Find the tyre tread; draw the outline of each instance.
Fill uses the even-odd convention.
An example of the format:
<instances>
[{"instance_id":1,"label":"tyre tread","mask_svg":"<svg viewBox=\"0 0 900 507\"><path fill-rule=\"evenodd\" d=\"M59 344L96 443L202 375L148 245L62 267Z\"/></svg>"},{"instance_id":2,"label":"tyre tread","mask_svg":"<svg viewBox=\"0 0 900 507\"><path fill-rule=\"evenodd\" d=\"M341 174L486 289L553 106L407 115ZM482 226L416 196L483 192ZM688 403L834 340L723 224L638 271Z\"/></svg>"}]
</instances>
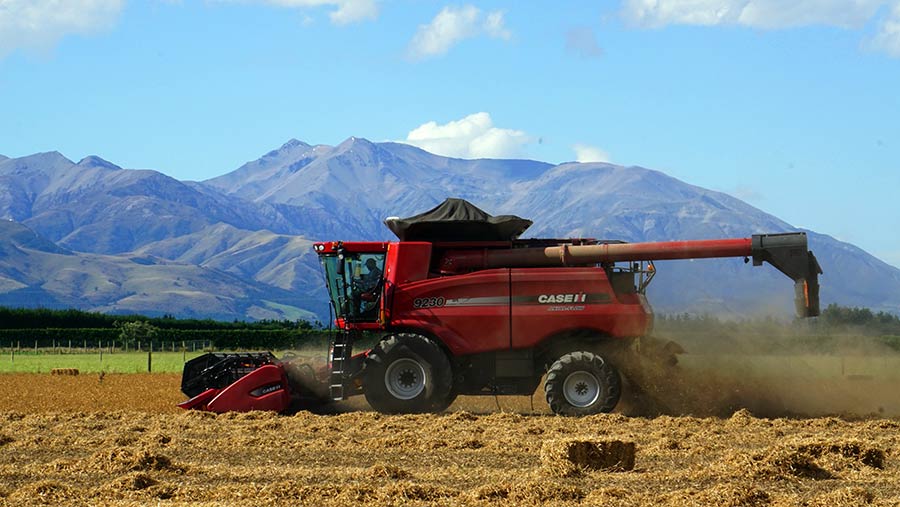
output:
<instances>
[{"instance_id":1,"label":"tyre tread","mask_svg":"<svg viewBox=\"0 0 900 507\"><path fill-rule=\"evenodd\" d=\"M549 406L554 413L560 415L579 416L600 413L611 412L618 403L621 393L621 380L617 370L600 356L591 352L581 351L575 351L563 355L549 367L545 382L545 395ZM575 407L566 400L563 391L563 385L566 377L576 371L588 371L595 375L602 385L601 395L597 402L587 407Z\"/></svg>"}]
</instances>

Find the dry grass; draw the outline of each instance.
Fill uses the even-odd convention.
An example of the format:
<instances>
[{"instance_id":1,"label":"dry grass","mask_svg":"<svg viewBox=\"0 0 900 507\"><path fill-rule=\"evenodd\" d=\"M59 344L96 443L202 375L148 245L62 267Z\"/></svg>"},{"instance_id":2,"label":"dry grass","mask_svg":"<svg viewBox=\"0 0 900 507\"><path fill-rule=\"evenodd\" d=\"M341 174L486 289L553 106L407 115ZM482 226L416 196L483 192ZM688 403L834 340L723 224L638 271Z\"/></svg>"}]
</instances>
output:
<instances>
[{"instance_id":1,"label":"dry grass","mask_svg":"<svg viewBox=\"0 0 900 507\"><path fill-rule=\"evenodd\" d=\"M361 410L334 415L253 413L220 415L179 411L171 405L180 399L177 375L107 375L101 381L98 376L2 375L0 379L0 505L307 505L311 506L402 505L523 506L527 505L600 506L668 505L673 506L843 506L900 504L900 422L886 419L846 420L832 417L811 419L762 419L744 410L724 419L685 417L630 418L615 414L576 419L495 410L494 400L463 399L446 414L388 416ZM633 470L607 469L592 452L621 452L626 462L633 442ZM565 458L576 465L577 473L548 473L547 464ZM569 451L572 442L589 442L583 453ZM523 411L531 410L526 398Z\"/></svg>"},{"instance_id":2,"label":"dry grass","mask_svg":"<svg viewBox=\"0 0 900 507\"><path fill-rule=\"evenodd\" d=\"M181 410L174 406L185 398L180 391L181 375L168 373L152 374L105 374L55 375L24 373L0 374L0 411L14 410L29 413L41 412L100 411L132 410L159 413L175 413Z\"/></svg>"}]
</instances>

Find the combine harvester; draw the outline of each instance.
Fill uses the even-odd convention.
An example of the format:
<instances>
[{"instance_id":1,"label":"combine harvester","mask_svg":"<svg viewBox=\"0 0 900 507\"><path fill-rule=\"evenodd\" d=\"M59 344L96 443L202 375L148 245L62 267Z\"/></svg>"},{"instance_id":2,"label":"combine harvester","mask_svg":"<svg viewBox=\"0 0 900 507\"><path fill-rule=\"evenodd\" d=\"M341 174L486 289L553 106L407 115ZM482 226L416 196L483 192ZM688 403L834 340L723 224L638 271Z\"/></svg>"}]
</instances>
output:
<instances>
[{"instance_id":1,"label":"combine harvester","mask_svg":"<svg viewBox=\"0 0 900 507\"><path fill-rule=\"evenodd\" d=\"M819 315L818 276L822 272L812 252L808 251L806 233L758 234L749 238L641 243L579 239L517 239L533 222L513 216L492 217L464 200L450 199L428 212L407 219L391 218L384 221L400 240L392 242L324 242L313 245L324 268L327 287L339 331L331 344L327 365L315 370L294 360L279 360L270 354L207 354L186 363L183 376L184 408L224 411L303 409L313 403L363 394L372 408L385 413L441 412L459 395L532 395L543 378L547 402L555 414L586 415L612 411L620 400L623 376L634 391L640 391L641 373L630 359L637 351L673 365L680 347L649 338L654 318L644 292L656 273L654 260L741 257L757 266L766 261L794 281L796 310L799 318ZM375 347L353 355L355 344L375 335Z\"/></svg>"}]
</instances>

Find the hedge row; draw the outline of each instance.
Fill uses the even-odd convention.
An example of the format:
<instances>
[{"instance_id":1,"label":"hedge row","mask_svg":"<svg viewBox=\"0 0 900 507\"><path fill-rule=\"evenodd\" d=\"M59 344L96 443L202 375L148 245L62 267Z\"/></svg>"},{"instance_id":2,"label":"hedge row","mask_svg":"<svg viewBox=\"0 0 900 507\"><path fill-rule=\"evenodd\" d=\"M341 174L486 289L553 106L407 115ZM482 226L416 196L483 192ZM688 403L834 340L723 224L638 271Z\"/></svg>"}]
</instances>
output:
<instances>
[{"instance_id":1,"label":"hedge row","mask_svg":"<svg viewBox=\"0 0 900 507\"><path fill-rule=\"evenodd\" d=\"M209 342L216 349L243 350L262 350L295 349L312 346L323 346L329 342L329 331L317 330L300 330L280 329L270 330L236 329L203 330L193 329L159 329L153 341L156 344L200 341ZM42 328L38 329L0 329L0 347L37 347L41 348L71 345L75 347L84 346L94 347L102 343L106 345L120 342L119 330L104 328L79 328L75 329Z\"/></svg>"},{"instance_id":2,"label":"hedge row","mask_svg":"<svg viewBox=\"0 0 900 507\"><path fill-rule=\"evenodd\" d=\"M117 322L145 321L158 328L170 329L251 329L256 330L269 329L312 330L314 325L306 321L275 320L245 321L218 321L210 319L175 318L171 316L149 317L135 314L123 315L114 315L70 309L58 310L42 308L12 308L0 306L0 329L24 329L48 327L73 329L90 328L114 328Z\"/></svg>"}]
</instances>

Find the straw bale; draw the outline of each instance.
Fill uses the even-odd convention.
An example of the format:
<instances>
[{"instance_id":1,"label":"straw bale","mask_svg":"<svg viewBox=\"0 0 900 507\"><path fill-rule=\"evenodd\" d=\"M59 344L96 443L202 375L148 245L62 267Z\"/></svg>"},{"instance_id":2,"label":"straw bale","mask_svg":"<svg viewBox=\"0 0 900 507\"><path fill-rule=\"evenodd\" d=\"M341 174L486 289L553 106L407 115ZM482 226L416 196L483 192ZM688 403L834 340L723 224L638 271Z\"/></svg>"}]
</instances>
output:
<instances>
[{"instance_id":1,"label":"straw bale","mask_svg":"<svg viewBox=\"0 0 900 507\"><path fill-rule=\"evenodd\" d=\"M79 370L76 368L53 368L50 373L53 375L64 375L75 376L79 375Z\"/></svg>"},{"instance_id":2,"label":"straw bale","mask_svg":"<svg viewBox=\"0 0 900 507\"><path fill-rule=\"evenodd\" d=\"M0 446L2 446L10 443L15 441L16 440L12 437L6 434L2 433L0 433Z\"/></svg>"},{"instance_id":3,"label":"straw bale","mask_svg":"<svg viewBox=\"0 0 900 507\"><path fill-rule=\"evenodd\" d=\"M620 440L606 440L602 441L575 439L557 439L544 442L541 448L540 458L543 471L553 476L568 477L580 475L586 469L616 471L626 471L634 469L635 457L635 444L631 442L624 442Z\"/></svg>"}]
</instances>

